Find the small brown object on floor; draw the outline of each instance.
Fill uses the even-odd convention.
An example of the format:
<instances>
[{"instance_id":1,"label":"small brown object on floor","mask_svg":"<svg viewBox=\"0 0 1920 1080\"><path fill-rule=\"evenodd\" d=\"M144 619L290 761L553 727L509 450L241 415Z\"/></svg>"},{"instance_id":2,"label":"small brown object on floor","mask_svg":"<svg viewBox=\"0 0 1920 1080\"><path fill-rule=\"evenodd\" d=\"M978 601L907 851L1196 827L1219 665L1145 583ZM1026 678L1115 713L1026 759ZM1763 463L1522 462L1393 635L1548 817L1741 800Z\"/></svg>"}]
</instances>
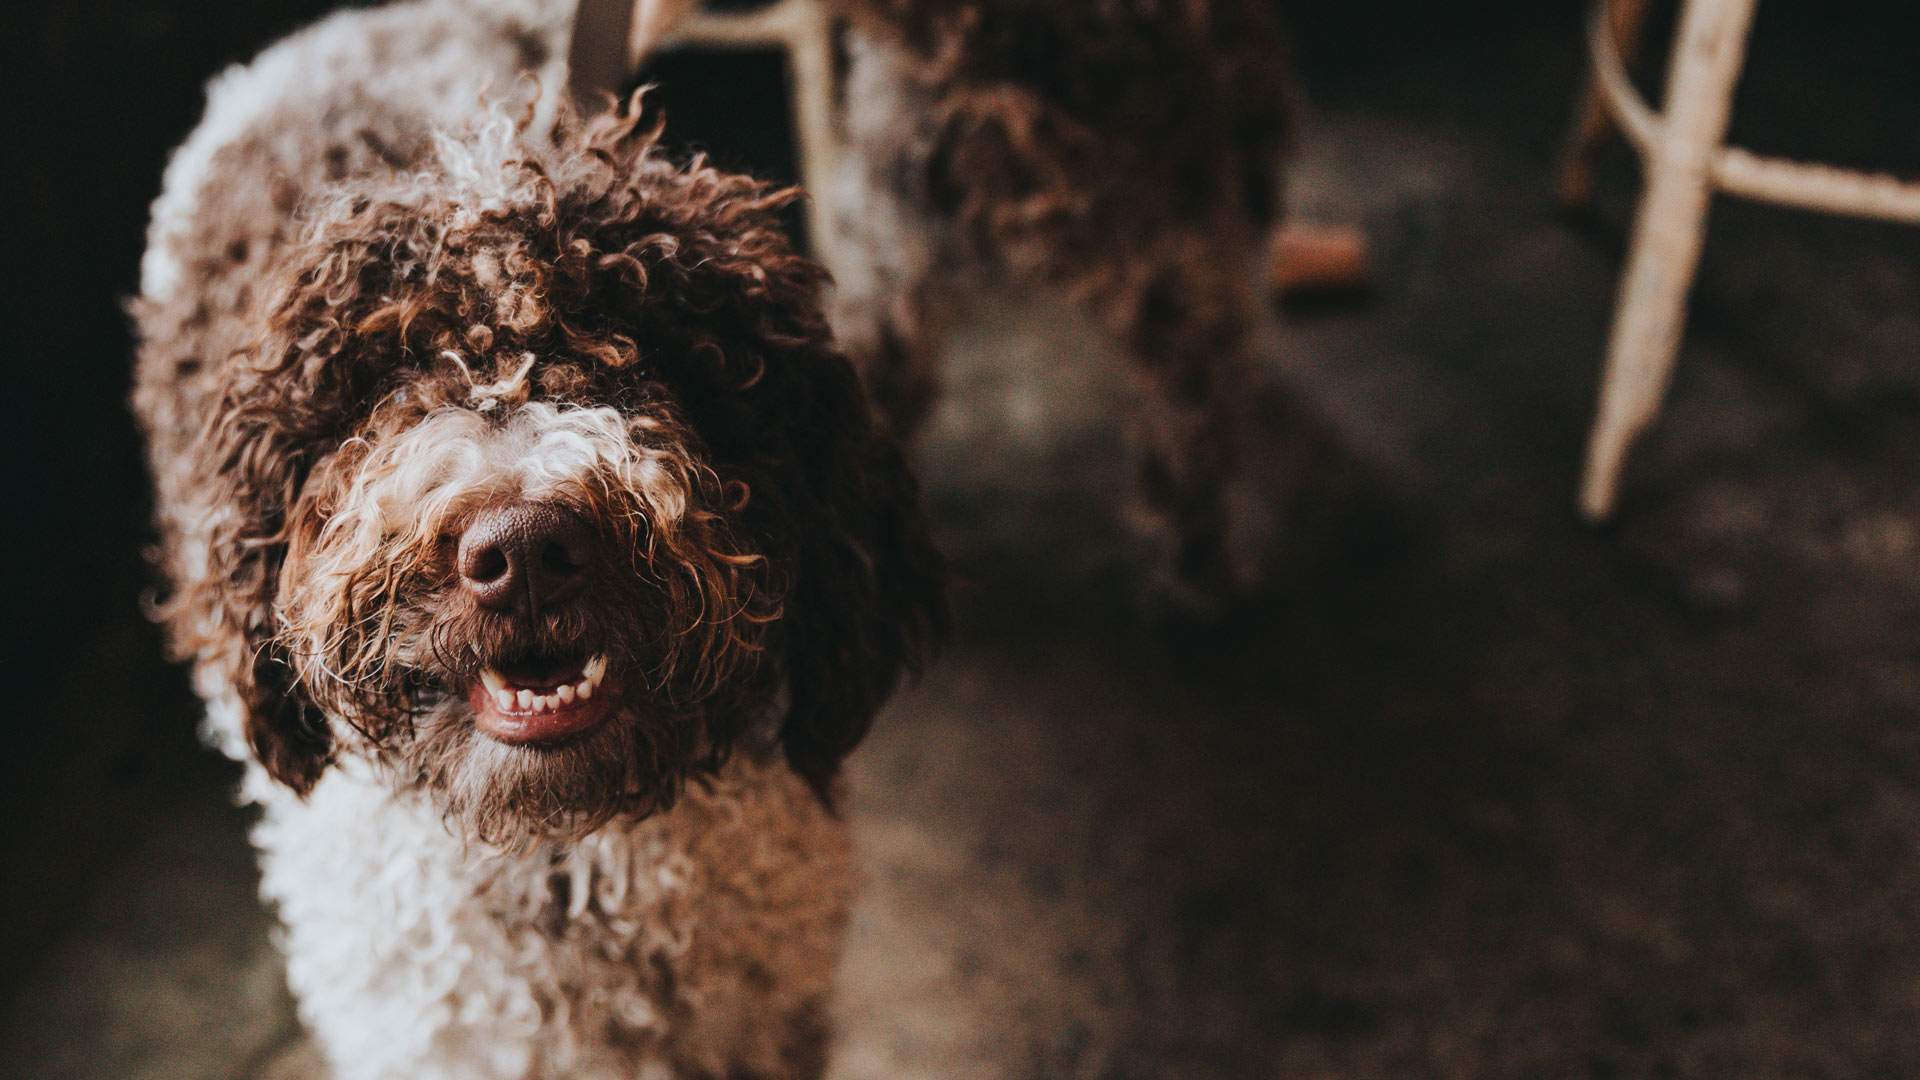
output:
<instances>
[{"instance_id":1,"label":"small brown object on floor","mask_svg":"<svg viewBox=\"0 0 1920 1080\"><path fill-rule=\"evenodd\" d=\"M1306 291L1348 290L1363 288L1369 283L1370 272L1365 235L1351 226L1321 225L1294 222L1283 225L1274 232L1268 266L1269 286L1277 296Z\"/></svg>"}]
</instances>

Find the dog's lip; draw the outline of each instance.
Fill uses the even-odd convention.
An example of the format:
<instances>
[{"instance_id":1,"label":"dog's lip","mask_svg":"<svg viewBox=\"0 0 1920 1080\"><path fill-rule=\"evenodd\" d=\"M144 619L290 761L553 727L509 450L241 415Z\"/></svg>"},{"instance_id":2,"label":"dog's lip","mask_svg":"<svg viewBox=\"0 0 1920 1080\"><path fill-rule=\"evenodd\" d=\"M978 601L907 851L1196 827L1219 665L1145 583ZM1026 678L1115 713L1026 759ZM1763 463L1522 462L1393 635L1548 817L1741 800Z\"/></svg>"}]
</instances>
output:
<instances>
[{"instance_id":1,"label":"dog's lip","mask_svg":"<svg viewBox=\"0 0 1920 1080\"><path fill-rule=\"evenodd\" d=\"M491 738L512 745L547 743L573 736L597 726L614 710L617 698L605 655L597 655L579 663L534 665L531 673L526 665L508 666L505 671L487 666L469 688L468 698L476 728Z\"/></svg>"}]
</instances>

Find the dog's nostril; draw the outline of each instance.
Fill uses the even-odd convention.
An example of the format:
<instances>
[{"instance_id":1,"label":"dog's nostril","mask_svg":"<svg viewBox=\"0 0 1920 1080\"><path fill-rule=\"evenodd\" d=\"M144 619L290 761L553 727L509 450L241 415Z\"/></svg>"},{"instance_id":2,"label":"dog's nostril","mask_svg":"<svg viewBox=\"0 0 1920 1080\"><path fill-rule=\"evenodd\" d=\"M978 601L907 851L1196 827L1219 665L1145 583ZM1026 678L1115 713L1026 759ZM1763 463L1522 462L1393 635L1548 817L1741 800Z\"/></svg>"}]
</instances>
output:
<instances>
[{"instance_id":1,"label":"dog's nostril","mask_svg":"<svg viewBox=\"0 0 1920 1080\"><path fill-rule=\"evenodd\" d=\"M482 606L493 610L535 613L576 596L593 562L594 534L585 521L569 511L551 504L528 502L493 507L476 516L459 539L457 565L464 589Z\"/></svg>"},{"instance_id":2,"label":"dog's nostril","mask_svg":"<svg viewBox=\"0 0 1920 1080\"><path fill-rule=\"evenodd\" d=\"M471 580L482 583L494 581L508 572L509 562L505 553L496 547L487 547L471 553L470 557L462 567L463 576Z\"/></svg>"}]
</instances>

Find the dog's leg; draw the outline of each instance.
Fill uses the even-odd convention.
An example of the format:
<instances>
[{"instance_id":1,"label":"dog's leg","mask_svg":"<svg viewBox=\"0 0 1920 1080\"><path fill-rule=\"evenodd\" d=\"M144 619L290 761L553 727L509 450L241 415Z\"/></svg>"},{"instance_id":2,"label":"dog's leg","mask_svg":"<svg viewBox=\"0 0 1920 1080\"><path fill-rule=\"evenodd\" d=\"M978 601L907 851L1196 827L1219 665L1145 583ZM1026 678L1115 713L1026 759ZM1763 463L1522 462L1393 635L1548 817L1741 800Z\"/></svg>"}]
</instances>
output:
<instances>
[{"instance_id":1,"label":"dog's leg","mask_svg":"<svg viewBox=\"0 0 1920 1080\"><path fill-rule=\"evenodd\" d=\"M825 1002L815 1002L802 1007L787 1019L787 1037L783 1053L783 1076L792 1080L816 1080L825 1075L832 1043L832 1029Z\"/></svg>"},{"instance_id":2,"label":"dog's leg","mask_svg":"<svg viewBox=\"0 0 1920 1080\"><path fill-rule=\"evenodd\" d=\"M939 394L942 345L952 320L953 266L951 220L931 204L920 180L929 173L937 101L931 88L910 76L911 62L898 50L855 29L847 33L844 102L845 149L830 191L815 196L833 199L834 242L823 251L836 283L830 318L837 337L863 379L877 410L898 439L911 440L928 418Z\"/></svg>"},{"instance_id":3,"label":"dog's leg","mask_svg":"<svg viewBox=\"0 0 1920 1080\"><path fill-rule=\"evenodd\" d=\"M950 323L951 304L936 288L935 263L941 236L940 224L920 206L874 178L859 161L844 170L836 218L840 222L831 267L836 283L830 318L839 343L861 376L878 414L897 438L909 442L924 425L939 395L942 341Z\"/></svg>"},{"instance_id":4,"label":"dog's leg","mask_svg":"<svg viewBox=\"0 0 1920 1080\"><path fill-rule=\"evenodd\" d=\"M1166 599L1183 606L1206 606L1249 586L1249 568L1238 562L1229 542L1228 488L1238 468L1250 364L1247 351L1252 309L1251 291L1240 261L1231 257L1186 259L1161 266L1138 296L1121 308L1124 339L1144 388L1138 435L1139 493L1147 518L1169 532L1170 580L1155 583Z\"/></svg>"},{"instance_id":5,"label":"dog's leg","mask_svg":"<svg viewBox=\"0 0 1920 1080\"><path fill-rule=\"evenodd\" d=\"M912 285L864 319L842 318L843 342L856 369L860 371L876 409L896 437L909 441L919 433L939 396L943 320L937 317L938 303L931 302L925 279Z\"/></svg>"}]
</instances>

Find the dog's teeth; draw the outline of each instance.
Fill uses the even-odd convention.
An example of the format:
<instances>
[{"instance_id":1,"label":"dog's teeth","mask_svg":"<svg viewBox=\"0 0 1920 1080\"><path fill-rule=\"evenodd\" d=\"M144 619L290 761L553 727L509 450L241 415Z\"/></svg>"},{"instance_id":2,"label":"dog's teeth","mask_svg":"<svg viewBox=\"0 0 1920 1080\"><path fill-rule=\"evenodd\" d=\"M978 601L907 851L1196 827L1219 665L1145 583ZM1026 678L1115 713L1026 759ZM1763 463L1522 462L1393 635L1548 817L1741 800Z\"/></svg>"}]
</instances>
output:
<instances>
[{"instance_id":1,"label":"dog's teeth","mask_svg":"<svg viewBox=\"0 0 1920 1080\"><path fill-rule=\"evenodd\" d=\"M542 695L535 698L535 709L539 712L549 712L558 707L557 699L548 695Z\"/></svg>"},{"instance_id":2,"label":"dog's teeth","mask_svg":"<svg viewBox=\"0 0 1920 1080\"><path fill-rule=\"evenodd\" d=\"M482 668L481 678L487 690L491 693L497 695L504 690L506 685L504 677L491 668Z\"/></svg>"},{"instance_id":3,"label":"dog's teeth","mask_svg":"<svg viewBox=\"0 0 1920 1080\"><path fill-rule=\"evenodd\" d=\"M510 711L515 705L515 697L513 693L503 688L494 693L494 699L499 708Z\"/></svg>"},{"instance_id":4,"label":"dog's teeth","mask_svg":"<svg viewBox=\"0 0 1920 1080\"><path fill-rule=\"evenodd\" d=\"M594 682L588 679L584 679L573 688L579 700L587 700L591 698L595 687Z\"/></svg>"},{"instance_id":5,"label":"dog's teeth","mask_svg":"<svg viewBox=\"0 0 1920 1080\"><path fill-rule=\"evenodd\" d=\"M570 684L558 687L556 693L557 700L564 704L569 704L575 701L576 697L576 693L574 687Z\"/></svg>"},{"instance_id":6,"label":"dog's teeth","mask_svg":"<svg viewBox=\"0 0 1920 1080\"><path fill-rule=\"evenodd\" d=\"M531 709L534 696L530 690L524 689L520 689L517 695L517 703L521 710Z\"/></svg>"},{"instance_id":7,"label":"dog's teeth","mask_svg":"<svg viewBox=\"0 0 1920 1080\"><path fill-rule=\"evenodd\" d=\"M583 673L586 681L596 686L603 681L607 667L607 661L604 654L599 654L590 659L584 666Z\"/></svg>"}]
</instances>

